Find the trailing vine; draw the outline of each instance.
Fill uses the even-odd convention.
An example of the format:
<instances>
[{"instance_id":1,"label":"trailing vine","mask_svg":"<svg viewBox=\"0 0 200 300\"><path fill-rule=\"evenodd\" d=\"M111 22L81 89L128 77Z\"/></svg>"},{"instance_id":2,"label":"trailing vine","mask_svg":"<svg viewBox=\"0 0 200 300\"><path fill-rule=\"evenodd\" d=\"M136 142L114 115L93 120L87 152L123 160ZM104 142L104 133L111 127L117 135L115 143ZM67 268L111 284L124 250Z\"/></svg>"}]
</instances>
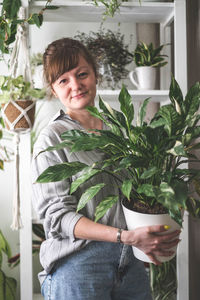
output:
<instances>
[{"instance_id":1,"label":"trailing vine","mask_svg":"<svg viewBox=\"0 0 200 300\"><path fill-rule=\"evenodd\" d=\"M17 25L20 24L25 24L27 23L31 25L35 24L38 28L42 25L43 21L43 14L45 10L50 9L56 9L59 7L50 5L52 1L53 0L46 0L45 6L37 13L33 13L28 16L28 18L22 19L18 18L18 13L21 6L21 0L3 0L2 5L2 7L0 19L0 49L1 57L2 59L2 55L10 52L10 46L15 40L17 29Z\"/></svg>"}]
</instances>

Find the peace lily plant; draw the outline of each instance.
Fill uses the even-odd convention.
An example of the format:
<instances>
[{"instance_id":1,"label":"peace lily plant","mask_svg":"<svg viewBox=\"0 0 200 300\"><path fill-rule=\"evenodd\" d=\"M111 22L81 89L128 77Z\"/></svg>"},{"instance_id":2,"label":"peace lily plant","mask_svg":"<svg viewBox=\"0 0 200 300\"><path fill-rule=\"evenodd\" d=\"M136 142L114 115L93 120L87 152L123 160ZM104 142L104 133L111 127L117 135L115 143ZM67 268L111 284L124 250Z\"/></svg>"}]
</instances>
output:
<instances>
[{"instance_id":1,"label":"peace lily plant","mask_svg":"<svg viewBox=\"0 0 200 300\"><path fill-rule=\"evenodd\" d=\"M184 99L180 88L176 80L172 78L169 95L171 103L161 107L148 124L144 119L149 98L145 100L140 109L136 125L132 124L134 117L134 107L132 103L132 99L124 85L122 88L119 97L121 111L116 111L100 98L99 103L100 111L95 107L87 107L88 111L94 116L102 120L111 130L98 130L94 133L78 130L70 130L62 134L63 142L44 151L50 151L67 147L73 152L82 151L101 150L105 155L103 161L95 163L89 166L80 162L66 162L49 167L38 177L37 182L43 183L64 180L78 173L79 177L71 185L71 195L79 188L79 186L98 174L108 173L117 179L119 191L128 202L131 209L144 212L159 213L161 207L161 212L168 212L177 223L182 224L182 210L187 210L196 216L200 216L200 202L192 197L193 190L199 191L200 170L184 167L190 162L200 163L191 150L200 148L200 144L196 140L200 135L200 127L198 123L200 116L197 112L200 104L200 82L191 87ZM89 201L107 184L103 182L85 189L78 203L77 211L81 210L85 205ZM119 195L109 195L97 206L94 218L97 222L119 199Z\"/></svg>"}]
</instances>

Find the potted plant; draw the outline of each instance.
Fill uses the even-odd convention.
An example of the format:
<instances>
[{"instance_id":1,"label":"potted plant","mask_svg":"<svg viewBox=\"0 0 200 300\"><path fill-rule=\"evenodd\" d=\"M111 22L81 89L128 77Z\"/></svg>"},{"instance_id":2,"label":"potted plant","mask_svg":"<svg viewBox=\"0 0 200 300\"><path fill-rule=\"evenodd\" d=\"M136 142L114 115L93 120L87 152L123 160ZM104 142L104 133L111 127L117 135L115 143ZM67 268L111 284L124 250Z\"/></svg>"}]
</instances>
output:
<instances>
[{"instance_id":1,"label":"potted plant","mask_svg":"<svg viewBox=\"0 0 200 300\"><path fill-rule=\"evenodd\" d=\"M161 45L155 49L152 43L151 42L148 46L145 42L140 42L136 47L133 54L133 59L137 67L136 66L135 70L130 72L129 75L131 82L139 89L155 89L156 81L156 68L164 67L167 63L167 61L165 61L165 57L167 57L167 55L163 55L160 53L165 45Z\"/></svg>"},{"instance_id":2,"label":"potted plant","mask_svg":"<svg viewBox=\"0 0 200 300\"><path fill-rule=\"evenodd\" d=\"M107 82L108 86L114 88L118 85L120 80L127 77L129 72L126 68L126 65L132 62L133 56L128 50L128 45L125 44L124 39L124 35L121 34L120 31L114 32L108 29L107 31L101 27L100 30L97 32L90 31L88 34L84 33L78 33L74 38L79 40L88 48L90 52L94 57L98 64L99 65L100 73Z\"/></svg>"},{"instance_id":3,"label":"potted plant","mask_svg":"<svg viewBox=\"0 0 200 300\"><path fill-rule=\"evenodd\" d=\"M138 213L157 214L169 214L177 224L182 225L182 211L186 210L195 215L200 216L200 202L194 199L191 194L193 189L199 190L200 171L195 169L179 168L192 161L199 162L194 155L191 155L190 151L200 147L199 143L194 140L200 136L200 126L196 125L200 118L197 113L200 103L200 83L196 83L188 92L184 99L178 83L172 78L169 95L172 104L162 106L148 124L144 120L146 108L149 99L145 100L140 110L136 127L132 123L134 116L134 109L131 97L124 85L120 93L119 98L121 111L116 111L100 98L99 106L102 110L100 113L96 107L87 107L91 114L102 120L109 126L110 130L98 130L99 134L85 132L78 130L69 131L62 134L63 142L55 147L48 147L47 151L69 147L72 152L98 149L106 154L102 162L97 162L91 166L80 163L64 163L49 167L38 177L37 182L60 181L80 172L78 179L72 182L71 193L75 193L80 185L101 173L108 173L118 179L118 187L124 198L123 205ZM97 207L94 218L97 222L115 202L119 200L120 196L108 195ZM77 206L77 211L81 210L85 205L91 199L104 187L104 182L87 189L82 195Z\"/></svg>"},{"instance_id":4,"label":"potted plant","mask_svg":"<svg viewBox=\"0 0 200 300\"><path fill-rule=\"evenodd\" d=\"M45 95L45 91L42 89L37 89L32 87L30 82L24 80L23 76L21 75L15 78L11 76L0 76L0 88L1 90L0 101L2 108L2 115L6 128L10 130L16 130L31 128L33 124L34 120L35 106L35 99L42 99Z\"/></svg>"}]
</instances>

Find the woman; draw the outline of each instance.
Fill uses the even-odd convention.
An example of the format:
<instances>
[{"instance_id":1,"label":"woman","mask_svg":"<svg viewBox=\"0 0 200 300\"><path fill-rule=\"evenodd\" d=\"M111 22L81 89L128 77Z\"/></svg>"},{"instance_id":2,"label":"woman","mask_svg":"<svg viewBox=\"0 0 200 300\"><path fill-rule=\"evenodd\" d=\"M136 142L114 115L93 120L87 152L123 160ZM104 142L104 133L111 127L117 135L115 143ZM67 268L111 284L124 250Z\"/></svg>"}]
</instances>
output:
<instances>
[{"instance_id":1,"label":"woman","mask_svg":"<svg viewBox=\"0 0 200 300\"><path fill-rule=\"evenodd\" d=\"M45 184L33 184L33 202L39 215L44 221L44 227L46 238L41 247L40 258L44 271L38 275L42 286L42 293L46 299L57 300L103 300L147 300L151 299L148 280L143 263L134 257L131 246L137 247L146 253L155 264L160 264L155 255L169 256L174 253L169 249L178 244L179 230L159 237L156 233L166 231L169 226L152 226L139 228L131 231L127 230L120 202L112 207L98 223L93 222L95 209L100 200L104 198L107 193L119 193L113 179L105 173L103 180L110 183L108 188L106 187L91 200L80 213L76 213L77 202L85 187L83 186L71 196L69 192L71 181L75 179ZM49 166L67 161L80 161L89 165L93 162L101 160L103 154L98 151L71 153L67 148L56 151L38 153L47 148L61 142L60 135L67 130L78 129L89 131L96 129L108 129L102 121L90 115L85 107L94 105L98 77L95 62L86 49L80 42L69 38L64 38L51 43L47 48L43 57L45 78L55 96L60 99L65 108L65 112L61 111L55 116L53 120L41 133L34 147L34 156L32 165L33 181ZM102 182L102 174L98 177L92 178L87 185L93 185Z\"/></svg>"}]
</instances>

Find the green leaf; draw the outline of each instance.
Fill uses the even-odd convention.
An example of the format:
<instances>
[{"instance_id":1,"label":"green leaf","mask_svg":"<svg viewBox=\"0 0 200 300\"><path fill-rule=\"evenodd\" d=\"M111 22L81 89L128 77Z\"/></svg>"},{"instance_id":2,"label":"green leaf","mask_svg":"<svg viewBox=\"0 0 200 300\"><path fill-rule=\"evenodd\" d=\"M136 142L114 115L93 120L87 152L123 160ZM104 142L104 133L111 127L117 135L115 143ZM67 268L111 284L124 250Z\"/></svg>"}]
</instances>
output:
<instances>
[{"instance_id":1,"label":"green leaf","mask_svg":"<svg viewBox=\"0 0 200 300\"><path fill-rule=\"evenodd\" d=\"M36 24L36 25L39 29L41 25L42 25L43 21L43 16L44 15L35 13L33 14L32 14L29 20L29 24Z\"/></svg>"},{"instance_id":2,"label":"green leaf","mask_svg":"<svg viewBox=\"0 0 200 300\"><path fill-rule=\"evenodd\" d=\"M15 300L16 298L16 289L17 283L15 279L13 278L7 277L3 271L1 269L0 271L0 299L5 300Z\"/></svg>"},{"instance_id":3,"label":"green leaf","mask_svg":"<svg viewBox=\"0 0 200 300\"><path fill-rule=\"evenodd\" d=\"M130 199L130 195L132 188L133 184L133 180L124 180L122 184L121 191L122 189L122 192L124 195L128 200Z\"/></svg>"},{"instance_id":4,"label":"green leaf","mask_svg":"<svg viewBox=\"0 0 200 300\"><path fill-rule=\"evenodd\" d=\"M170 153L175 156L186 156L186 153L184 149L184 145L179 141L176 141L176 142L173 148L170 149L166 152L169 153Z\"/></svg>"},{"instance_id":5,"label":"green leaf","mask_svg":"<svg viewBox=\"0 0 200 300\"><path fill-rule=\"evenodd\" d=\"M176 101L182 110L183 101L183 97L182 92L180 88L180 87L174 77L172 77L170 87L169 96L171 101L175 108L176 106Z\"/></svg>"},{"instance_id":6,"label":"green leaf","mask_svg":"<svg viewBox=\"0 0 200 300\"><path fill-rule=\"evenodd\" d=\"M150 178L154 175L160 171L156 168L158 167L153 167L151 168L150 168L144 171L142 174L140 178L142 179L146 179Z\"/></svg>"},{"instance_id":7,"label":"green leaf","mask_svg":"<svg viewBox=\"0 0 200 300\"><path fill-rule=\"evenodd\" d=\"M43 240L45 239L45 235L43 225L41 224L34 224L33 222L32 227L33 233L38 237Z\"/></svg>"},{"instance_id":8,"label":"green leaf","mask_svg":"<svg viewBox=\"0 0 200 300\"><path fill-rule=\"evenodd\" d=\"M137 193L146 195L148 197L155 197L156 195L155 193L154 186L150 184L144 184L140 185L137 189Z\"/></svg>"},{"instance_id":9,"label":"green leaf","mask_svg":"<svg viewBox=\"0 0 200 300\"><path fill-rule=\"evenodd\" d=\"M11 257L11 250L9 245L1 230L0 231L0 252L2 251L7 255L8 259Z\"/></svg>"},{"instance_id":10,"label":"green leaf","mask_svg":"<svg viewBox=\"0 0 200 300\"><path fill-rule=\"evenodd\" d=\"M97 206L95 214L95 222L96 222L101 218L104 216L108 209L110 209L118 200L118 196L114 195L110 195L112 196L108 196L100 202L101 203Z\"/></svg>"},{"instance_id":11,"label":"green leaf","mask_svg":"<svg viewBox=\"0 0 200 300\"><path fill-rule=\"evenodd\" d=\"M170 105L166 105L161 107L156 115L157 116L161 116L163 120L164 125L165 123L164 127L169 136L170 136L174 133L183 128L182 127L181 120L179 115L174 108Z\"/></svg>"},{"instance_id":12,"label":"green leaf","mask_svg":"<svg viewBox=\"0 0 200 300\"><path fill-rule=\"evenodd\" d=\"M69 162L71 163L66 162L65 163L57 164L53 166L48 167L37 179L36 182L39 183L55 182L67 179L84 169L87 165L83 163L79 162Z\"/></svg>"},{"instance_id":13,"label":"green leaf","mask_svg":"<svg viewBox=\"0 0 200 300\"><path fill-rule=\"evenodd\" d=\"M97 174L103 171L98 169L93 169L93 166L90 167L86 167L84 170L84 173L82 174L81 175L79 178L72 182L70 190L70 193L74 193L81 184L85 182L92 177Z\"/></svg>"},{"instance_id":14,"label":"green leaf","mask_svg":"<svg viewBox=\"0 0 200 300\"><path fill-rule=\"evenodd\" d=\"M188 119L193 118L194 114L198 111L200 103L200 83L198 82L192 86L189 90L185 98L184 104L184 108L187 120Z\"/></svg>"},{"instance_id":15,"label":"green leaf","mask_svg":"<svg viewBox=\"0 0 200 300\"><path fill-rule=\"evenodd\" d=\"M77 212L83 208L87 203L89 201L96 196L96 194L106 185L103 183L99 183L99 184L89 187L82 195L78 203L77 210Z\"/></svg>"},{"instance_id":16,"label":"green leaf","mask_svg":"<svg viewBox=\"0 0 200 300\"><path fill-rule=\"evenodd\" d=\"M124 85L123 85L119 95L119 99L121 111L122 111L127 121L128 128L129 127L130 127L134 117L134 109L132 101L132 98L128 92L128 91Z\"/></svg>"},{"instance_id":17,"label":"green leaf","mask_svg":"<svg viewBox=\"0 0 200 300\"><path fill-rule=\"evenodd\" d=\"M59 9L61 7L53 5L49 5L45 7L45 9L52 10Z\"/></svg>"},{"instance_id":18,"label":"green leaf","mask_svg":"<svg viewBox=\"0 0 200 300\"><path fill-rule=\"evenodd\" d=\"M142 126L144 121L145 115L146 117L146 112L147 106L149 102L150 98L147 98L147 100L146 98L140 108L138 116L137 124L138 126Z\"/></svg>"},{"instance_id":19,"label":"green leaf","mask_svg":"<svg viewBox=\"0 0 200 300\"><path fill-rule=\"evenodd\" d=\"M21 1L19 0L4 0L3 3L3 10L5 10L6 14L6 18L11 19L13 19L17 17L17 14L21 5Z\"/></svg>"}]
</instances>

